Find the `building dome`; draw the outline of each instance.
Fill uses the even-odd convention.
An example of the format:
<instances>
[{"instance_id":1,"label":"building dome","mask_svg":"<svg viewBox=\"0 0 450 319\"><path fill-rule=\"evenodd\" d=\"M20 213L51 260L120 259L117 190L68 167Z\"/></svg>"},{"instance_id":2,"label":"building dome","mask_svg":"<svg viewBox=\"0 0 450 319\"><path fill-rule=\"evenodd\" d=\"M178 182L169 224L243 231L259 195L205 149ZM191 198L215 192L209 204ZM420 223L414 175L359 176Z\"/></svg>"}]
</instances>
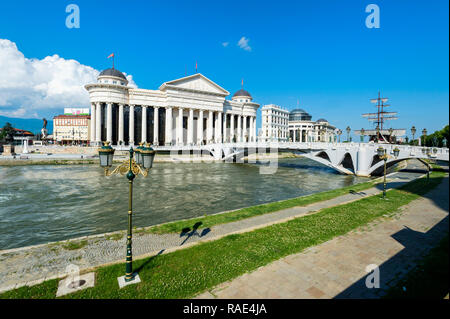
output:
<instances>
[{"instance_id":1,"label":"building dome","mask_svg":"<svg viewBox=\"0 0 450 319\"><path fill-rule=\"evenodd\" d=\"M310 121L312 117L311 115L304 110L302 109L293 109L289 114L289 121Z\"/></svg>"},{"instance_id":2,"label":"building dome","mask_svg":"<svg viewBox=\"0 0 450 319\"><path fill-rule=\"evenodd\" d=\"M126 78L123 73L118 70L113 68L109 68L109 69L104 70L99 74L99 78L101 76L112 76L121 78L126 80Z\"/></svg>"},{"instance_id":3,"label":"building dome","mask_svg":"<svg viewBox=\"0 0 450 319\"><path fill-rule=\"evenodd\" d=\"M233 96L234 97L250 97L251 99L251 96L249 92L243 89L240 89L240 90L236 92Z\"/></svg>"},{"instance_id":4,"label":"building dome","mask_svg":"<svg viewBox=\"0 0 450 319\"><path fill-rule=\"evenodd\" d=\"M232 97L233 102L234 101L241 102L250 102L252 101L252 97L249 92L243 89L241 89L235 93Z\"/></svg>"},{"instance_id":5,"label":"building dome","mask_svg":"<svg viewBox=\"0 0 450 319\"><path fill-rule=\"evenodd\" d=\"M317 123L322 122L327 122L327 123L329 122L325 119L321 118L322 119L319 119L316 121Z\"/></svg>"}]
</instances>

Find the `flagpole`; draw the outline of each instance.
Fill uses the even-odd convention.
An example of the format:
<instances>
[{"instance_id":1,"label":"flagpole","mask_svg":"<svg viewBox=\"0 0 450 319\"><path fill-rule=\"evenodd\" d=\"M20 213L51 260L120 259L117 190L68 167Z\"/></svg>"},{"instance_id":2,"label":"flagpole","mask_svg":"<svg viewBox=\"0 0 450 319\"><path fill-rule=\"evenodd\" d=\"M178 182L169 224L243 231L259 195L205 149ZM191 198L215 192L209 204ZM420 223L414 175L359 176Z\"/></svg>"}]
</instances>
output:
<instances>
[{"instance_id":1,"label":"flagpole","mask_svg":"<svg viewBox=\"0 0 450 319\"><path fill-rule=\"evenodd\" d=\"M115 66L114 60L115 58L115 54L113 53L111 54L107 57L108 59L112 57L112 67L114 70Z\"/></svg>"}]
</instances>

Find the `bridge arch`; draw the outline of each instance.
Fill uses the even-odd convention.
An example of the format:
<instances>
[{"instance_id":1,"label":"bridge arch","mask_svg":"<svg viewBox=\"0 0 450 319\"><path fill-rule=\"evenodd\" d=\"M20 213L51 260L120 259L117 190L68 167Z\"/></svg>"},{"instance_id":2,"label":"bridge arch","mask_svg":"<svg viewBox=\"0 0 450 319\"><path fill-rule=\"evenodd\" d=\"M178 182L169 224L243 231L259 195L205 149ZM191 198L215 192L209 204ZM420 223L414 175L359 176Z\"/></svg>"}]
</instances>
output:
<instances>
[{"instance_id":1,"label":"bridge arch","mask_svg":"<svg viewBox=\"0 0 450 319\"><path fill-rule=\"evenodd\" d=\"M325 160L326 160L331 163L331 160L329 156L326 151L322 151L320 152L319 152L316 156Z\"/></svg>"},{"instance_id":2,"label":"bridge arch","mask_svg":"<svg viewBox=\"0 0 450 319\"><path fill-rule=\"evenodd\" d=\"M429 166L429 164L422 159L414 157L402 157L404 158L400 158L389 160L387 161L386 166L387 169L391 167L396 164L400 163L400 162L413 159L418 160L424 164L424 165ZM384 162L385 161L381 160L371 167L369 171L370 175L383 175L384 167Z\"/></svg>"},{"instance_id":3,"label":"bridge arch","mask_svg":"<svg viewBox=\"0 0 450 319\"><path fill-rule=\"evenodd\" d=\"M372 160L370 166L371 167L372 167L381 161L383 160L377 155L373 155Z\"/></svg>"},{"instance_id":4,"label":"bridge arch","mask_svg":"<svg viewBox=\"0 0 450 319\"><path fill-rule=\"evenodd\" d=\"M339 164L337 165L340 166L341 166L349 170L353 173L355 173L355 169L353 161L353 159L350 153L346 152L348 153L345 153L343 158Z\"/></svg>"}]
</instances>

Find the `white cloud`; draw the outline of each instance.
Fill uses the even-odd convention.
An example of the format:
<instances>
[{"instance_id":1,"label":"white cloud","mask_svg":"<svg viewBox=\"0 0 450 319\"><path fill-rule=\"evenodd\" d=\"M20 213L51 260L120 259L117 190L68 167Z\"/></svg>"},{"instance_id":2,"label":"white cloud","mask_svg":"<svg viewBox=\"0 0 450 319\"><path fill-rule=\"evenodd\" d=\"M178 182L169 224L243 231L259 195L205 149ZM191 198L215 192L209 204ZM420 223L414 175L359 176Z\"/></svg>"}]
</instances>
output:
<instances>
[{"instance_id":1,"label":"white cloud","mask_svg":"<svg viewBox=\"0 0 450 319\"><path fill-rule=\"evenodd\" d=\"M89 107L89 95L84 88L84 84L96 82L99 71L89 66L83 65L74 59L67 60L57 55L48 56L42 59L26 58L23 53L19 51L15 43L5 39L0 39L0 115L16 117L38 117L39 111L48 110L56 108L60 109L64 107ZM126 75L130 83L129 86L136 87L131 75Z\"/></svg>"},{"instance_id":2,"label":"white cloud","mask_svg":"<svg viewBox=\"0 0 450 319\"><path fill-rule=\"evenodd\" d=\"M227 47L229 44L229 42L224 42L221 44L225 47Z\"/></svg>"},{"instance_id":3,"label":"white cloud","mask_svg":"<svg viewBox=\"0 0 450 319\"><path fill-rule=\"evenodd\" d=\"M241 48L247 51L251 51L251 47L248 45L249 39L243 36L238 42L237 45Z\"/></svg>"}]
</instances>

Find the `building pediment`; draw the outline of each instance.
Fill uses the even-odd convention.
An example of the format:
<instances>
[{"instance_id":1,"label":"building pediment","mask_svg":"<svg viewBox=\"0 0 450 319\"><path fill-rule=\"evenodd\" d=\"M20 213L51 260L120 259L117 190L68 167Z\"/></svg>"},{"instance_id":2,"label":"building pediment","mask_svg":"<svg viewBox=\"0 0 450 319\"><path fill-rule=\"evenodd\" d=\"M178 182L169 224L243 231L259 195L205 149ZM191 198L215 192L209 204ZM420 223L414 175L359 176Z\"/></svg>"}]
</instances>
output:
<instances>
[{"instance_id":1,"label":"building pediment","mask_svg":"<svg viewBox=\"0 0 450 319\"><path fill-rule=\"evenodd\" d=\"M228 96L230 93L215 83L204 76L200 73L182 78L175 80L163 83L159 88L162 92L170 88L171 89L189 91L222 96Z\"/></svg>"}]
</instances>

